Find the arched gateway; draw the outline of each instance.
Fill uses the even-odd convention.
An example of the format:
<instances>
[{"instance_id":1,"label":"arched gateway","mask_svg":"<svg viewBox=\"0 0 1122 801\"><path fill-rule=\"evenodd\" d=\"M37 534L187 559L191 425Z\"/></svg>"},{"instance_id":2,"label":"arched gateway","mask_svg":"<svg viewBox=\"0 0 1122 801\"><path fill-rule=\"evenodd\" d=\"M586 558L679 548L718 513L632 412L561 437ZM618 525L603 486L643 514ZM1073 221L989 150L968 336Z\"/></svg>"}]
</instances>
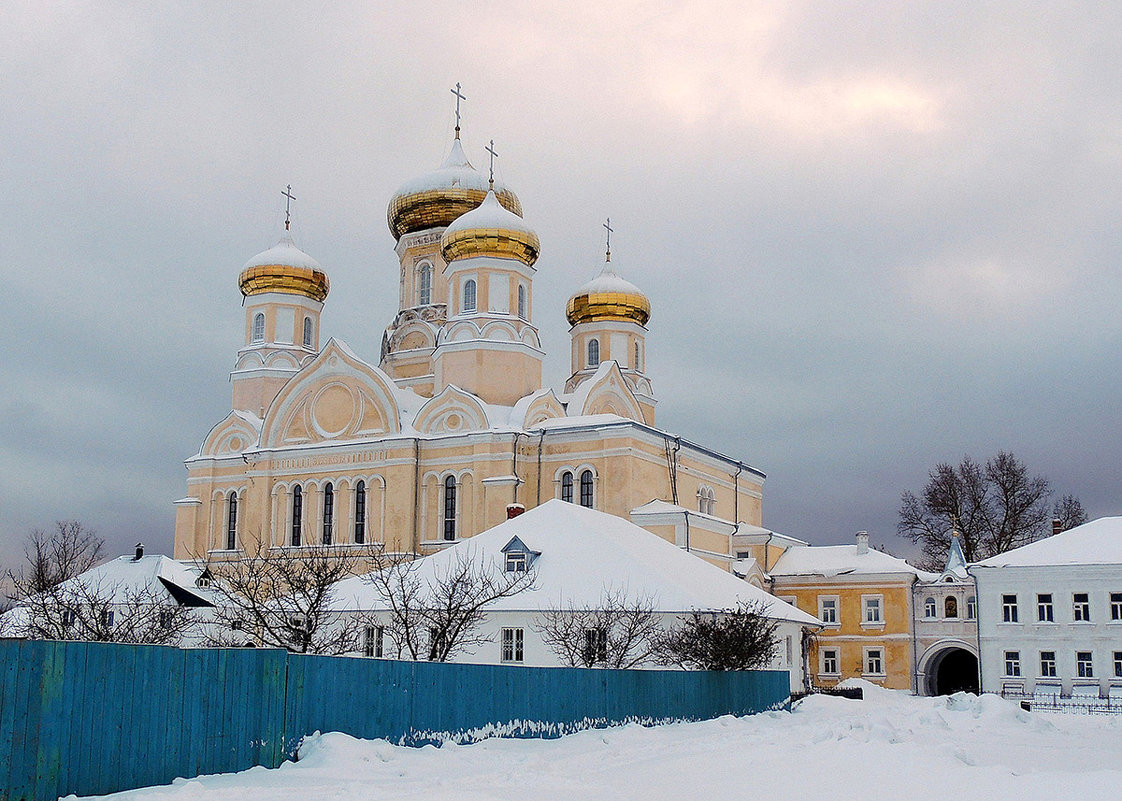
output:
<instances>
[{"instance_id":1,"label":"arched gateway","mask_svg":"<svg viewBox=\"0 0 1122 801\"><path fill-rule=\"evenodd\" d=\"M925 672L925 681L924 694L931 696L952 694L958 692L979 693L978 661L976 655L964 648L951 646L944 648L932 654L928 660Z\"/></svg>"}]
</instances>

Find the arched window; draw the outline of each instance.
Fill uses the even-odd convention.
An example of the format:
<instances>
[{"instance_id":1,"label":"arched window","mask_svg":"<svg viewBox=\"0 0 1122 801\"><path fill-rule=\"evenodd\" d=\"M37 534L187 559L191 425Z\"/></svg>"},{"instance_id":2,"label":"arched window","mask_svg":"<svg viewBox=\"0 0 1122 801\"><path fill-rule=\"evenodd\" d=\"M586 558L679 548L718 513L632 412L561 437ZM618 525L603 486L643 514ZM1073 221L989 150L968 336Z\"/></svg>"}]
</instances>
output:
<instances>
[{"instance_id":1,"label":"arched window","mask_svg":"<svg viewBox=\"0 0 1122 801\"><path fill-rule=\"evenodd\" d=\"M355 496L354 541L357 544L363 544L365 540L366 498L366 487L365 482L360 480L356 485Z\"/></svg>"},{"instance_id":2,"label":"arched window","mask_svg":"<svg viewBox=\"0 0 1122 801\"><path fill-rule=\"evenodd\" d=\"M524 320L528 319L527 314L527 305L526 288L524 284L519 284L518 289L517 305L518 317Z\"/></svg>"},{"instance_id":3,"label":"arched window","mask_svg":"<svg viewBox=\"0 0 1122 801\"><path fill-rule=\"evenodd\" d=\"M449 474L444 481L444 500L443 533L443 540L454 540L456 535L457 490L455 477Z\"/></svg>"},{"instance_id":4,"label":"arched window","mask_svg":"<svg viewBox=\"0 0 1122 801\"><path fill-rule=\"evenodd\" d=\"M291 545L296 546L301 546L303 500L301 487L298 485L292 489L292 500L291 539Z\"/></svg>"},{"instance_id":5,"label":"arched window","mask_svg":"<svg viewBox=\"0 0 1122 801\"><path fill-rule=\"evenodd\" d=\"M477 302L477 287L475 279L469 279L464 283L463 292L463 298L462 311L467 312L476 310Z\"/></svg>"},{"instance_id":6,"label":"arched window","mask_svg":"<svg viewBox=\"0 0 1122 801\"><path fill-rule=\"evenodd\" d=\"M949 596L945 598L944 607L945 612L944 617L949 618L959 618L957 598L953 596Z\"/></svg>"},{"instance_id":7,"label":"arched window","mask_svg":"<svg viewBox=\"0 0 1122 801\"><path fill-rule=\"evenodd\" d=\"M934 597L927 597L924 602L924 618L935 618L937 614L937 606Z\"/></svg>"},{"instance_id":8,"label":"arched window","mask_svg":"<svg viewBox=\"0 0 1122 801\"><path fill-rule=\"evenodd\" d=\"M580 476L580 505L587 508L594 508L594 493L593 474L591 470L584 470Z\"/></svg>"},{"instance_id":9,"label":"arched window","mask_svg":"<svg viewBox=\"0 0 1122 801\"><path fill-rule=\"evenodd\" d=\"M698 511L705 514L715 514L716 508L715 492L711 487L701 486L698 490Z\"/></svg>"},{"instance_id":10,"label":"arched window","mask_svg":"<svg viewBox=\"0 0 1122 801\"><path fill-rule=\"evenodd\" d=\"M334 498L333 485L329 482L324 486L323 495L323 513L322 536L322 544L327 545L332 544L333 513L334 509Z\"/></svg>"},{"instance_id":11,"label":"arched window","mask_svg":"<svg viewBox=\"0 0 1122 801\"><path fill-rule=\"evenodd\" d=\"M569 503L573 502L574 478L572 471L565 471L561 477L561 500Z\"/></svg>"},{"instance_id":12,"label":"arched window","mask_svg":"<svg viewBox=\"0 0 1122 801\"><path fill-rule=\"evenodd\" d=\"M228 494L227 507L226 548L231 551L236 549L237 515L238 500L237 493L232 491Z\"/></svg>"},{"instance_id":13,"label":"arched window","mask_svg":"<svg viewBox=\"0 0 1122 801\"><path fill-rule=\"evenodd\" d=\"M265 315L262 313L257 313L254 318L252 332L252 342L260 342L264 341L265 333Z\"/></svg>"},{"instance_id":14,"label":"arched window","mask_svg":"<svg viewBox=\"0 0 1122 801\"><path fill-rule=\"evenodd\" d=\"M634 369L641 372L642 370L641 358L640 349L640 344L637 340L634 345Z\"/></svg>"},{"instance_id":15,"label":"arched window","mask_svg":"<svg viewBox=\"0 0 1122 801\"><path fill-rule=\"evenodd\" d=\"M598 367L600 363L600 347L598 339L594 338L589 340L587 348L588 352L588 357L587 361L589 367Z\"/></svg>"},{"instance_id":16,"label":"arched window","mask_svg":"<svg viewBox=\"0 0 1122 801\"><path fill-rule=\"evenodd\" d=\"M305 317L303 325L303 342L305 348L313 348L313 324L310 317Z\"/></svg>"},{"instance_id":17,"label":"arched window","mask_svg":"<svg viewBox=\"0 0 1122 801\"><path fill-rule=\"evenodd\" d=\"M426 263L421 266L419 274L419 278L418 299L419 305L428 305L432 303L432 268L430 264Z\"/></svg>"}]
</instances>

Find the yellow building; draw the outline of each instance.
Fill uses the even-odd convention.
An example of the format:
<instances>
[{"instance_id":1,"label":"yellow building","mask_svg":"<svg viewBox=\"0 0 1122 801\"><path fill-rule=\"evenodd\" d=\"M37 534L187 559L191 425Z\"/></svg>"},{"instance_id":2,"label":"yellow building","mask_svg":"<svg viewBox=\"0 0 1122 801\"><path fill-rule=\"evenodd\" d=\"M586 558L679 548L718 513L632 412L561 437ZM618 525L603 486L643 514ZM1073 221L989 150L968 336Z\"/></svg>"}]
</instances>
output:
<instances>
[{"instance_id":1,"label":"yellow building","mask_svg":"<svg viewBox=\"0 0 1122 801\"><path fill-rule=\"evenodd\" d=\"M389 202L388 223L396 239L399 310L386 330L376 364L334 338L321 341L321 315L331 287L325 269L288 237L244 265L239 281L245 312L244 342L234 361L232 411L207 434L197 454L186 460L188 495L177 502L175 556L233 558L264 548L298 548L323 542L369 551L428 553L500 523L512 501L530 508L555 497L631 519L726 569L739 559L756 557L765 564L768 546L737 536L737 521L759 526L764 474L739 460L658 429L646 350L650 300L617 273L609 252L599 275L572 295L564 309L571 328L571 371L560 390L544 386L533 281L540 244L512 190L487 180L467 161L458 130L447 158L438 168L405 183Z\"/></svg>"},{"instance_id":2,"label":"yellow building","mask_svg":"<svg viewBox=\"0 0 1122 801\"><path fill-rule=\"evenodd\" d=\"M860 532L854 545L824 546L792 546L785 551L770 571L774 595L821 619L825 625L811 644L807 655L809 672L816 686L830 687L847 678L860 677L892 689L913 689L915 635L912 585L918 580L929 581L937 576L919 571L903 560L870 548L867 533Z\"/></svg>"}]
</instances>

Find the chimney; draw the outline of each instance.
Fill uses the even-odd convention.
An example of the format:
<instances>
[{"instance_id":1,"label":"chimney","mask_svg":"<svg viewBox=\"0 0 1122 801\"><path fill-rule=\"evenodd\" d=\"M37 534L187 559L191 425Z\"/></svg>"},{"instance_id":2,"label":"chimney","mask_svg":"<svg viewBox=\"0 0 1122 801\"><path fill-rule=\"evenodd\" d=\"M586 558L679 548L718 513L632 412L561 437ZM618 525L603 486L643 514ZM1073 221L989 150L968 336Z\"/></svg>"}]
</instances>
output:
<instances>
[{"instance_id":1,"label":"chimney","mask_svg":"<svg viewBox=\"0 0 1122 801\"><path fill-rule=\"evenodd\" d=\"M861 531L856 534L856 554L860 556L865 554L868 552L869 536L866 531Z\"/></svg>"},{"instance_id":2,"label":"chimney","mask_svg":"<svg viewBox=\"0 0 1122 801\"><path fill-rule=\"evenodd\" d=\"M133 561L138 561L143 558L144 552L144 547L142 543L137 543L135 551L135 556Z\"/></svg>"},{"instance_id":3,"label":"chimney","mask_svg":"<svg viewBox=\"0 0 1122 801\"><path fill-rule=\"evenodd\" d=\"M1052 524L1052 535L1060 534L1063 530L1063 523L1061 519L1057 518L1053 518L1051 522Z\"/></svg>"},{"instance_id":4,"label":"chimney","mask_svg":"<svg viewBox=\"0 0 1122 801\"><path fill-rule=\"evenodd\" d=\"M524 505L516 503L506 505L507 520L514 518L523 514L526 510Z\"/></svg>"}]
</instances>

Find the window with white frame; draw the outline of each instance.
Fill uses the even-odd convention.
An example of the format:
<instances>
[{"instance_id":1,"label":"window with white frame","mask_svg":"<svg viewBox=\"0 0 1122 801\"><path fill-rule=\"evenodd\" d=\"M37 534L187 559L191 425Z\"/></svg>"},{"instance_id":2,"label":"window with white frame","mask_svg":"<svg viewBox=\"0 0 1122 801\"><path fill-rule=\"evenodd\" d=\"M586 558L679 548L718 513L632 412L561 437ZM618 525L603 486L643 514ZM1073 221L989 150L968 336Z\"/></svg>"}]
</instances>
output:
<instances>
[{"instance_id":1,"label":"window with white frame","mask_svg":"<svg viewBox=\"0 0 1122 801\"><path fill-rule=\"evenodd\" d=\"M292 512L290 541L292 546L301 546L303 502L302 489L300 485L295 485L292 490Z\"/></svg>"},{"instance_id":2,"label":"window with white frame","mask_svg":"<svg viewBox=\"0 0 1122 801\"><path fill-rule=\"evenodd\" d=\"M1040 651L1040 676L1046 678L1056 677L1056 655L1054 651Z\"/></svg>"},{"instance_id":3,"label":"window with white frame","mask_svg":"<svg viewBox=\"0 0 1122 801\"><path fill-rule=\"evenodd\" d=\"M863 611L862 622L862 626L882 626L884 623L883 610L883 595L862 595L862 602Z\"/></svg>"},{"instance_id":4,"label":"window with white frame","mask_svg":"<svg viewBox=\"0 0 1122 801\"><path fill-rule=\"evenodd\" d=\"M584 641L582 657L585 664L603 664L607 662L608 642L606 627L584 629Z\"/></svg>"},{"instance_id":5,"label":"window with white frame","mask_svg":"<svg viewBox=\"0 0 1122 801\"><path fill-rule=\"evenodd\" d=\"M966 604L967 606L967 620L973 620L977 618L977 604L976 597L972 595L973 596L968 596Z\"/></svg>"},{"instance_id":6,"label":"window with white frame","mask_svg":"<svg viewBox=\"0 0 1122 801\"><path fill-rule=\"evenodd\" d=\"M937 605L935 599L932 597L927 597L924 602L924 617L928 619L936 618L937 614Z\"/></svg>"},{"instance_id":7,"label":"window with white frame","mask_svg":"<svg viewBox=\"0 0 1122 801\"><path fill-rule=\"evenodd\" d=\"M457 502L457 490L456 481L454 475L448 475L444 481L444 507L442 533L443 539L448 541L455 540L456 534Z\"/></svg>"},{"instance_id":8,"label":"window with white frame","mask_svg":"<svg viewBox=\"0 0 1122 801\"><path fill-rule=\"evenodd\" d=\"M226 550L232 551L236 549L237 537L238 499L236 492L230 492L227 499Z\"/></svg>"},{"instance_id":9,"label":"window with white frame","mask_svg":"<svg viewBox=\"0 0 1122 801\"><path fill-rule=\"evenodd\" d=\"M878 648L864 648L864 671L865 675L881 676L885 675L883 653L883 649Z\"/></svg>"},{"instance_id":10,"label":"window with white frame","mask_svg":"<svg viewBox=\"0 0 1122 801\"><path fill-rule=\"evenodd\" d=\"M475 279L469 279L465 281L463 288L463 294L462 311L467 312L472 312L476 311L477 305L477 285Z\"/></svg>"},{"instance_id":11,"label":"window with white frame","mask_svg":"<svg viewBox=\"0 0 1122 801\"><path fill-rule=\"evenodd\" d=\"M597 338L593 338L588 341L587 350L587 363L588 367L598 367L600 363L600 344Z\"/></svg>"},{"instance_id":12,"label":"window with white frame","mask_svg":"<svg viewBox=\"0 0 1122 801\"><path fill-rule=\"evenodd\" d=\"M355 513L353 527L353 541L357 544L365 544L366 522L366 483L361 480L357 482L355 492Z\"/></svg>"},{"instance_id":13,"label":"window with white frame","mask_svg":"<svg viewBox=\"0 0 1122 801\"><path fill-rule=\"evenodd\" d=\"M1038 622L1054 622L1054 612L1053 597L1051 593L1037 594L1037 602Z\"/></svg>"},{"instance_id":14,"label":"window with white frame","mask_svg":"<svg viewBox=\"0 0 1122 801\"><path fill-rule=\"evenodd\" d=\"M820 671L822 675L829 676L835 676L840 675L839 670L839 658L837 649L822 649L821 654Z\"/></svg>"},{"instance_id":15,"label":"window with white frame","mask_svg":"<svg viewBox=\"0 0 1122 801\"><path fill-rule=\"evenodd\" d=\"M254 318L252 332L252 342L260 342L264 341L265 335L265 315L262 313L257 313Z\"/></svg>"},{"instance_id":16,"label":"window with white frame","mask_svg":"<svg viewBox=\"0 0 1122 801\"><path fill-rule=\"evenodd\" d=\"M1014 594L1002 594L1002 620L1006 623L1014 623L1018 622L1018 609L1017 596Z\"/></svg>"},{"instance_id":17,"label":"window with white frame","mask_svg":"<svg viewBox=\"0 0 1122 801\"><path fill-rule=\"evenodd\" d=\"M1078 678L1094 678L1093 665L1093 652L1076 652L1076 673Z\"/></svg>"},{"instance_id":18,"label":"window with white frame","mask_svg":"<svg viewBox=\"0 0 1122 801\"><path fill-rule=\"evenodd\" d=\"M1111 621L1122 621L1122 592L1110 592L1110 617Z\"/></svg>"},{"instance_id":19,"label":"window with white frame","mask_svg":"<svg viewBox=\"0 0 1122 801\"><path fill-rule=\"evenodd\" d=\"M323 495L322 540L322 545L331 545L333 541L334 496L333 484L329 482L324 486Z\"/></svg>"},{"instance_id":20,"label":"window with white frame","mask_svg":"<svg viewBox=\"0 0 1122 801\"><path fill-rule=\"evenodd\" d=\"M1019 677L1021 674L1020 655L1019 651L1004 651L1004 675L1008 677Z\"/></svg>"},{"instance_id":21,"label":"window with white frame","mask_svg":"<svg viewBox=\"0 0 1122 801\"><path fill-rule=\"evenodd\" d=\"M591 509L594 508L594 477L591 470L584 470L580 476L580 506Z\"/></svg>"},{"instance_id":22,"label":"window with white frame","mask_svg":"<svg viewBox=\"0 0 1122 801\"><path fill-rule=\"evenodd\" d=\"M523 551L515 550L507 553L506 556L505 568L506 572L526 572L528 564L527 554Z\"/></svg>"},{"instance_id":23,"label":"window with white frame","mask_svg":"<svg viewBox=\"0 0 1122 801\"><path fill-rule=\"evenodd\" d=\"M820 620L828 626L838 626L840 622L839 609L839 600L838 596L818 596L818 607Z\"/></svg>"},{"instance_id":24,"label":"window with white frame","mask_svg":"<svg viewBox=\"0 0 1122 801\"><path fill-rule=\"evenodd\" d=\"M430 305L432 302L432 280L433 272L431 264L423 263L419 269L418 278L418 305Z\"/></svg>"},{"instance_id":25,"label":"window with white frame","mask_svg":"<svg viewBox=\"0 0 1122 801\"><path fill-rule=\"evenodd\" d=\"M520 663L524 661L523 645L524 637L524 630L521 628L503 628L501 634L501 661Z\"/></svg>"},{"instance_id":26,"label":"window with white frame","mask_svg":"<svg viewBox=\"0 0 1122 801\"><path fill-rule=\"evenodd\" d=\"M1118 678L1122 678L1122 651L1113 651L1113 667L1114 677Z\"/></svg>"},{"instance_id":27,"label":"window with white frame","mask_svg":"<svg viewBox=\"0 0 1122 801\"><path fill-rule=\"evenodd\" d=\"M517 298L517 305L518 317L524 320L528 319L527 306L527 294L525 285L519 283Z\"/></svg>"},{"instance_id":28,"label":"window with white frame","mask_svg":"<svg viewBox=\"0 0 1122 801\"><path fill-rule=\"evenodd\" d=\"M366 626L364 630L363 643L363 653L365 657L374 658L382 658L384 655L384 627L380 626Z\"/></svg>"},{"instance_id":29,"label":"window with white frame","mask_svg":"<svg viewBox=\"0 0 1122 801\"><path fill-rule=\"evenodd\" d=\"M303 342L305 348L313 348L313 323L310 317L305 317L303 323Z\"/></svg>"},{"instance_id":30,"label":"window with white frame","mask_svg":"<svg viewBox=\"0 0 1122 801\"><path fill-rule=\"evenodd\" d=\"M560 497L561 500L569 503L573 503L574 478L573 473L568 470L562 473L560 489L561 494Z\"/></svg>"},{"instance_id":31,"label":"window with white frame","mask_svg":"<svg viewBox=\"0 0 1122 801\"><path fill-rule=\"evenodd\" d=\"M99 618L103 626L110 629L114 626L115 620L115 610L102 610L99 616Z\"/></svg>"},{"instance_id":32,"label":"window with white frame","mask_svg":"<svg viewBox=\"0 0 1122 801\"><path fill-rule=\"evenodd\" d=\"M1090 622L1091 616L1089 597L1089 593L1073 593L1073 620L1076 622Z\"/></svg>"}]
</instances>

